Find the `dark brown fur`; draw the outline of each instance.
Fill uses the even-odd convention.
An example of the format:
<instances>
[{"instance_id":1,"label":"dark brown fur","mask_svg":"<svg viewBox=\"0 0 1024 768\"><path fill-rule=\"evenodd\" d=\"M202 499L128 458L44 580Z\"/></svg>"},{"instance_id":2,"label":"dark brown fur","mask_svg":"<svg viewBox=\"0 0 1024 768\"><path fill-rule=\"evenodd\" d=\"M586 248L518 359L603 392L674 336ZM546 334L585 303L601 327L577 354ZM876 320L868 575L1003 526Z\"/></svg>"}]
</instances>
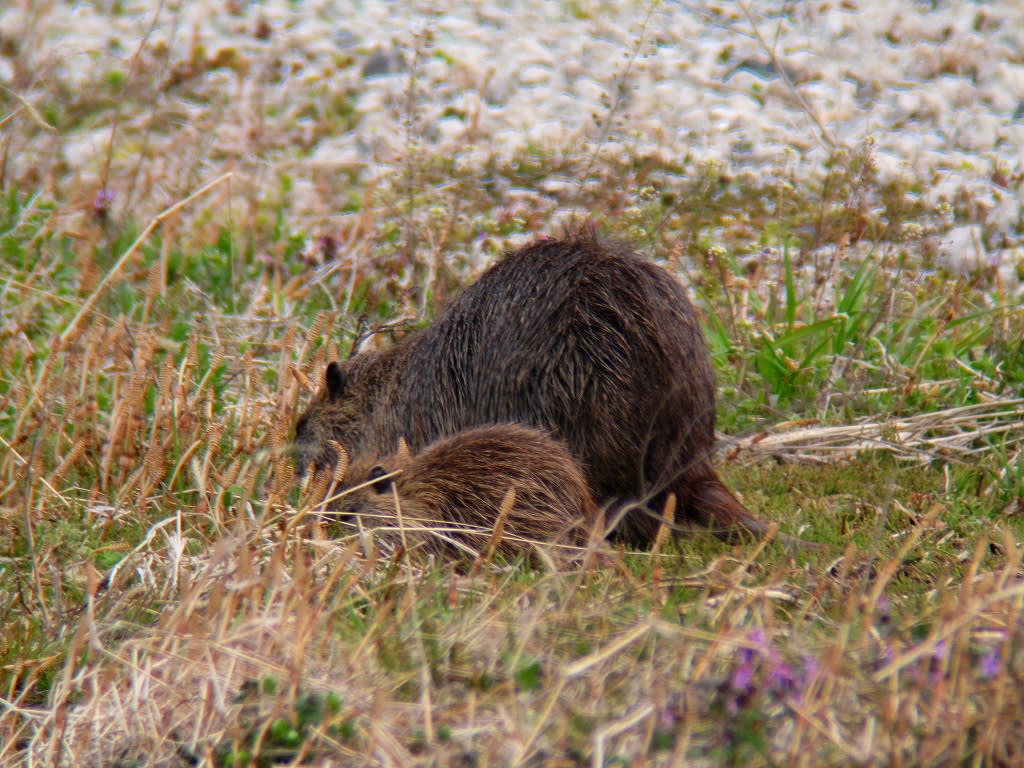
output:
<instances>
[{"instance_id":1,"label":"dark brown fur","mask_svg":"<svg viewBox=\"0 0 1024 768\"><path fill-rule=\"evenodd\" d=\"M479 554L487 547L507 493L514 491L514 502L507 513L497 551L509 557L531 549L533 541L582 546L599 515L579 466L563 444L532 428L506 424L472 429L432 443L413 457L397 453L378 461L367 459L352 465L344 480L351 488L400 469L399 474L353 490L338 500L341 513L361 516L364 527L389 529L384 535L389 541L400 541L398 509L407 544L448 555L458 550L457 541Z\"/></svg>"},{"instance_id":2,"label":"dark brown fur","mask_svg":"<svg viewBox=\"0 0 1024 768\"><path fill-rule=\"evenodd\" d=\"M616 533L634 544L650 544L658 528L660 512L669 494L676 494L679 519L695 521L727 537L740 528L761 535L767 530L721 483L711 465L715 417L715 383L710 357L694 310L677 279L619 244L603 242L586 233L559 240L542 240L506 255L463 293L433 324L384 351L360 354L327 368L326 386L315 397L297 424L296 445L300 465L332 466L335 454L326 441L337 440L353 458L384 453L405 437L414 453L438 438L483 425L513 421L538 427L563 440L582 466L595 498L601 503L637 500L649 505L628 511Z\"/></svg>"}]
</instances>

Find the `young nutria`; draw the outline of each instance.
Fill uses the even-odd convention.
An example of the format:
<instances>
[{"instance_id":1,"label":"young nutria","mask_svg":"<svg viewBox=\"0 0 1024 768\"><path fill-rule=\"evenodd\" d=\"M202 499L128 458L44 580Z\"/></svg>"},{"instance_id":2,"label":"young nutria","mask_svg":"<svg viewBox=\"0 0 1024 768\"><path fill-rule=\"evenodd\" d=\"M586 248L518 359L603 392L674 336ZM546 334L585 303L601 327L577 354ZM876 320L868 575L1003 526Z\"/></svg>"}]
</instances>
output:
<instances>
[{"instance_id":1,"label":"young nutria","mask_svg":"<svg viewBox=\"0 0 1024 768\"><path fill-rule=\"evenodd\" d=\"M468 430L434 442L415 455L401 451L383 459L355 462L345 476L345 484L354 488L339 499L337 508L344 516L358 515L366 528L387 528L386 539L400 542L403 528L406 543L417 543L429 551L450 554L458 551L480 553L488 548L498 519L503 518L496 551L508 556L529 550L534 542L584 546L598 515L582 472L566 447L538 430L514 424L502 424ZM502 518L501 511L511 490L512 503Z\"/></svg>"},{"instance_id":2,"label":"young nutria","mask_svg":"<svg viewBox=\"0 0 1024 768\"><path fill-rule=\"evenodd\" d=\"M352 458L389 452L404 436L414 454L438 438L483 425L512 421L537 427L564 441L582 467L597 502L639 501L646 505L628 510L615 533L633 544L650 545L661 522L660 514L670 493L676 496L677 519L696 521L726 538L740 528L761 536L768 529L721 484L711 465L715 418L715 383L710 357L694 310L679 282L663 269L639 257L624 245L601 241L588 231L561 239L543 239L504 256L456 299L434 323L383 351L366 352L326 367L326 383L297 422L295 444L300 470L311 464L319 468L332 467L336 456L328 441L338 441Z\"/></svg>"}]
</instances>

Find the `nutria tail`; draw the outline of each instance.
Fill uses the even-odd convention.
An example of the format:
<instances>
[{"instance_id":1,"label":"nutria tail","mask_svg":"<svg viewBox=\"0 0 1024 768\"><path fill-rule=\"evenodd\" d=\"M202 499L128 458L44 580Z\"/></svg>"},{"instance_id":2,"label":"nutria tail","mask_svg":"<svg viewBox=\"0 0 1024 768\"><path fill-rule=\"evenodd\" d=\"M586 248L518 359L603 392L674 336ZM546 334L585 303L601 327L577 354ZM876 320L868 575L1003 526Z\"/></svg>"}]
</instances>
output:
<instances>
[{"instance_id":1,"label":"nutria tail","mask_svg":"<svg viewBox=\"0 0 1024 768\"><path fill-rule=\"evenodd\" d=\"M764 522L753 515L726 487L713 473L710 478L702 479L693 483L689 490L686 505L686 515L711 529L718 537L728 541L735 539L738 534L746 532L758 538L763 537L768 531L768 527Z\"/></svg>"}]
</instances>

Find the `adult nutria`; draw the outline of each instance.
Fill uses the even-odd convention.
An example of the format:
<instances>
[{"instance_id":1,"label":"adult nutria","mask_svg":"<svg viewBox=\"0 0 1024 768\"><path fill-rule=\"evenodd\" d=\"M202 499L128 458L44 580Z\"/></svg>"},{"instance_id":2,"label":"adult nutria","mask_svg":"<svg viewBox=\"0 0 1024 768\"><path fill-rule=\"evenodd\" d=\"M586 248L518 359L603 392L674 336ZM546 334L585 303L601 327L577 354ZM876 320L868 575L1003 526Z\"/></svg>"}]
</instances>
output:
<instances>
[{"instance_id":1,"label":"adult nutria","mask_svg":"<svg viewBox=\"0 0 1024 768\"><path fill-rule=\"evenodd\" d=\"M512 424L500 424L468 430L432 443L414 456L402 451L379 460L367 458L350 466L344 483L354 489L339 498L336 509L344 515L360 517L364 527L387 529L386 539L418 544L429 551L450 554L459 550L480 554L487 549L493 536L498 543L495 551L510 557L530 549L535 542L583 546L599 516L581 470L565 446L537 429ZM500 514L510 491L514 494L504 515ZM500 517L503 530L493 532Z\"/></svg>"},{"instance_id":2,"label":"adult nutria","mask_svg":"<svg viewBox=\"0 0 1024 768\"><path fill-rule=\"evenodd\" d=\"M625 514L615 533L635 545L651 544L661 522L660 513L670 493L676 495L677 518L698 522L725 538L741 529L760 535L768 529L721 484L711 465L715 417L715 382L710 357L694 310L681 284L671 275L620 244L599 240L589 231L561 239L542 239L504 256L456 299L434 323L383 351L366 352L327 366L325 383L298 421L295 441L300 470L311 464L321 468L332 466L336 456L328 441L338 441L352 458L384 454L405 437L414 454L438 438L483 425L514 422L537 427L564 441L581 466L598 503L643 502Z\"/></svg>"}]
</instances>

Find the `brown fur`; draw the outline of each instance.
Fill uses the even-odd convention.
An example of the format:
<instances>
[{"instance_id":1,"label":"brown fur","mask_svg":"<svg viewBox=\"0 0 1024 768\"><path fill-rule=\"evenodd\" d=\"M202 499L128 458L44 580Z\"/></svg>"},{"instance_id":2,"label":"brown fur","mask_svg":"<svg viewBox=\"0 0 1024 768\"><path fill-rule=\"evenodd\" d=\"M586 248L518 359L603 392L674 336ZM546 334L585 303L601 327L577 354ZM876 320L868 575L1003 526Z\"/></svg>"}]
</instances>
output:
<instances>
[{"instance_id":1,"label":"brown fur","mask_svg":"<svg viewBox=\"0 0 1024 768\"><path fill-rule=\"evenodd\" d=\"M676 496L680 519L698 522L726 538L741 529L760 535L767 530L720 482L711 465L715 417L715 382L710 358L695 312L677 279L620 245L583 234L558 240L542 240L506 255L463 293L433 324L384 351L361 354L327 368L325 385L298 421L295 443L300 465L332 466L335 454L326 441L334 439L353 457L380 455L405 437L414 453L439 438L482 425L511 422L535 426L564 441L582 466L593 495L601 503L639 501L643 504L627 512L615 533L635 544L650 545L659 527L659 513L670 493Z\"/></svg>"},{"instance_id":2,"label":"brown fur","mask_svg":"<svg viewBox=\"0 0 1024 768\"><path fill-rule=\"evenodd\" d=\"M496 550L508 557L531 549L533 541L582 546L599 515L580 469L564 445L533 428L506 424L472 429L433 443L414 456L402 451L379 460L365 460L352 465L344 484L354 488L378 476L400 471L396 476L372 482L341 497L338 506L344 516L358 515L367 528L387 528L386 539L400 542L399 509L407 543L446 555L458 551L457 541L480 553L487 548L507 492L514 492L514 501L503 520L503 531Z\"/></svg>"}]
</instances>

